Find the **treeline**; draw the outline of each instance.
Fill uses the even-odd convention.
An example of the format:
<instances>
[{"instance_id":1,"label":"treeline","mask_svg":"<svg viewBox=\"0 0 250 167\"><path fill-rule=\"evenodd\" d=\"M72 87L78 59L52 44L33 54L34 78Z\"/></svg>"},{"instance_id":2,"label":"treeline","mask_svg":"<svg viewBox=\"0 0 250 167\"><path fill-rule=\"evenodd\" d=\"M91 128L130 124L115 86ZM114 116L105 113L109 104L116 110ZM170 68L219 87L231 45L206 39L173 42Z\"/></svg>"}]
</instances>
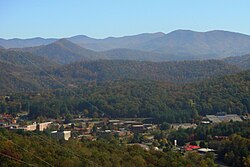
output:
<instances>
[{"instance_id":1,"label":"treeline","mask_svg":"<svg viewBox=\"0 0 250 167\"><path fill-rule=\"evenodd\" d=\"M120 80L98 83L93 82L82 86L82 87L69 90L67 89L41 92L37 95L21 94L12 95L14 102L0 102L0 112L12 112L7 108L12 104L21 104L20 110L30 111L29 115L32 120L40 116L51 118L55 118L69 114L83 114L84 109L88 109L88 113L84 115L88 117L99 116L109 116L113 118L122 117L153 117L159 122L177 123L188 122L194 122L200 119L200 116L208 114L214 114L218 112L223 112L239 114L245 114L250 112L250 77L250 71L239 74L206 81L198 84L190 84L186 85L170 84L163 82L159 82L144 80L140 81L134 80Z\"/></svg>"},{"instance_id":2,"label":"treeline","mask_svg":"<svg viewBox=\"0 0 250 167\"><path fill-rule=\"evenodd\" d=\"M229 136L233 134L237 134L243 136L241 137L250 138L250 128L249 130L250 125L250 121L246 121L242 122L235 122L223 123L212 125L200 125L196 128L195 129L191 128L185 129L179 129L176 131L171 132L169 135L169 140L171 141L175 141L173 140L178 139L178 143L182 146L183 144L191 141L204 140L206 141L211 140L215 138L215 136L218 136L218 139Z\"/></svg>"},{"instance_id":3,"label":"treeline","mask_svg":"<svg viewBox=\"0 0 250 167\"><path fill-rule=\"evenodd\" d=\"M170 166L168 167L187 166L215 166L214 161L208 156L201 156L197 154L191 154L185 157L178 153L169 151L168 152L152 151L146 151L138 146L132 146L120 145L114 141L107 142L105 141L95 141L91 142L87 141L71 140L67 142L60 141L62 142L55 141L44 135L32 134L17 134L0 128L0 166L25 166L29 165L40 166L58 166L63 167L76 166L74 167L83 166L101 166L106 167L115 166L134 167L141 166L139 167L154 166L163 167Z\"/></svg>"},{"instance_id":4,"label":"treeline","mask_svg":"<svg viewBox=\"0 0 250 167\"><path fill-rule=\"evenodd\" d=\"M250 166L250 140L239 135L231 135L228 140L219 141L211 142L209 143L209 147L217 150L218 155L218 159L223 161L225 164L236 167L246 167Z\"/></svg>"}]
</instances>

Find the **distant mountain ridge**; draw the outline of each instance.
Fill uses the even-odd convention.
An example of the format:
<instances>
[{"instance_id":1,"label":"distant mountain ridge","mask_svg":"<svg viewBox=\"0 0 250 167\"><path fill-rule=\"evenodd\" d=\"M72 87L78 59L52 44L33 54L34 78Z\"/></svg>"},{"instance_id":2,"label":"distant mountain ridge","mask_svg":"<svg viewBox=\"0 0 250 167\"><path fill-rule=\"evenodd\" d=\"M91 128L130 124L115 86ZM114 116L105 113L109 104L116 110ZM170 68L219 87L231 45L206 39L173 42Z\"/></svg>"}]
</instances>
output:
<instances>
[{"instance_id":1,"label":"distant mountain ridge","mask_svg":"<svg viewBox=\"0 0 250 167\"><path fill-rule=\"evenodd\" d=\"M61 39L59 40L47 45L44 45L36 47L27 48L15 49L16 50L27 52L29 52L35 55L44 57L48 59L57 63L63 64L67 64L73 62L87 60L92 60L97 59L98 53L95 52L88 49L83 48L71 42L66 39Z\"/></svg>"},{"instance_id":2,"label":"distant mountain ridge","mask_svg":"<svg viewBox=\"0 0 250 167\"><path fill-rule=\"evenodd\" d=\"M198 32L187 30L178 30L167 34L162 37L149 41L138 47L138 49L145 50L153 51L157 52L164 53L179 55L183 54L196 56L202 59L215 58L231 56L237 56L249 53L250 51L250 36L238 33L217 30L213 31L203 32Z\"/></svg>"},{"instance_id":3,"label":"distant mountain ridge","mask_svg":"<svg viewBox=\"0 0 250 167\"><path fill-rule=\"evenodd\" d=\"M85 48L86 48L97 51L105 51L120 48L132 49L136 49L135 45L136 46L140 45L146 42L151 40L156 39L165 35L165 34L161 32L156 32L158 33L146 33L135 35L120 37L110 37L103 39L92 39L86 38L86 36L80 39L80 36L79 36L68 38L68 40L77 44ZM77 38L78 40L75 39Z\"/></svg>"},{"instance_id":4,"label":"distant mountain ridge","mask_svg":"<svg viewBox=\"0 0 250 167\"><path fill-rule=\"evenodd\" d=\"M231 56L240 56L250 53L250 36L248 35L232 32L219 30L204 32L197 32L189 30L177 30L167 34L161 33L147 33L136 35L115 38L111 37L103 39L95 39L82 35L71 37L66 39L71 42L78 45L77 49L75 45L77 54L73 56L72 60L70 62L81 59L75 57L82 55L79 51L86 53L88 48L88 54L92 52L91 56L86 57L100 57L99 52L108 59L112 57L118 58L118 55L121 55L121 59L125 59L126 57L130 60L137 55L137 57L132 60L158 61L179 60L196 60L215 59L219 59ZM19 48L30 45L33 46L42 45L46 45L47 48L52 47L58 48L58 46L52 45L56 43L57 39L52 39L35 38L31 39L14 39L8 40L0 39L0 45L6 48L15 47ZM62 57L67 57L64 53L57 48L57 52L52 54L62 54ZM37 51L39 55L42 52ZM110 56L106 54L110 52ZM72 45L71 43L66 45ZM82 47L82 50L78 47Z\"/></svg>"},{"instance_id":5,"label":"distant mountain ridge","mask_svg":"<svg viewBox=\"0 0 250 167\"><path fill-rule=\"evenodd\" d=\"M0 45L7 49L10 48L18 48L29 47L33 47L42 45L46 45L56 41L59 39L53 38L49 38L47 39L39 37L35 37L37 38L23 39L16 38L10 39L4 39L0 38Z\"/></svg>"},{"instance_id":6,"label":"distant mountain ridge","mask_svg":"<svg viewBox=\"0 0 250 167\"><path fill-rule=\"evenodd\" d=\"M158 62L171 60L173 57L170 55L163 54L145 51L136 50L128 49L115 49L106 51L98 52L83 48L76 44L66 39L61 39L53 43L36 47L20 48L10 49L8 50L13 50L25 52L29 52L35 55L44 57L50 60L60 64L67 64L79 61L85 61L102 59L113 60L128 60L149 61Z\"/></svg>"},{"instance_id":7,"label":"distant mountain ridge","mask_svg":"<svg viewBox=\"0 0 250 167\"><path fill-rule=\"evenodd\" d=\"M82 47L98 51L102 51L107 50L119 48L131 48L125 45L133 45L136 43L140 43L152 40L153 39L160 37L164 35L164 33L159 32L157 33L146 33L135 35L120 37L110 37L102 39L97 39L89 37L85 35L79 35L71 37L65 38L72 42L77 44ZM35 37L37 38L23 39L14 38L12 39L4 39L0 38L0 45L8 49L11 48L18 48L31 47L50 44L60 39L60 38L47 38Z\"/></svg>"}]
</instances>

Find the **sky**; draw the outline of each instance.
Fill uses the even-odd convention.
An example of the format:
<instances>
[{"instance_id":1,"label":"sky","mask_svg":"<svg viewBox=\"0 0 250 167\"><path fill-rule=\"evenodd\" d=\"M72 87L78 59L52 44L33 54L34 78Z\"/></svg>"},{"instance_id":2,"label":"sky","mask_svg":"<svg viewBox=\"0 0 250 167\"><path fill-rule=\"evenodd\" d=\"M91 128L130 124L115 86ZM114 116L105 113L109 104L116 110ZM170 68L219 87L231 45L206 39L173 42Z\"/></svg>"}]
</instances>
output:
<instances>
[{"instance_id":1,"label":"sky","mask_svg":"<svg viewBox=\"0 0 250 167\"><path fill-rule=\"evenodd\" d=\"M86 35L95 38L105 38L111 36L115 37L138 34L140 33L161 32L167 33L179 29L185 29L197 31L224 30L243 33L250 35L250 0L0 0L0 38L10 39L11 38L31 38L35 37L54 38L59 38L68 37L76 35Z\"/></svg>"}]
</instances>

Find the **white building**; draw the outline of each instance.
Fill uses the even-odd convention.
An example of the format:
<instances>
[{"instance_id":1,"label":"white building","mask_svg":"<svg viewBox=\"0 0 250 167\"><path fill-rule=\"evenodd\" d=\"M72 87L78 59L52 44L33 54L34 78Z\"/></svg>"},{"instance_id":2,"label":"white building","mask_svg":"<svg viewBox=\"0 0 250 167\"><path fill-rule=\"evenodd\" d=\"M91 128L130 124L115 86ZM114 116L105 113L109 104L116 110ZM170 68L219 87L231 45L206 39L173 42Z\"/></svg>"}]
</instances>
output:
<instances>
[{"instance_id":1,"label":"white building","mask_svg":"<svg viewBox=\"0 0 250 167\"><path fill-rule=\"evenodd\" d=\"M35 131L37 126L38 125L35 124L31 125L27 125L25 129L23 130L30 131Z\"/></svg>"},{"instance_id":2,"label":"white building","mask_svg":"<svg viewBox=\"0 0 250 167\"><path fill-rule=\"evenodd\" d=\"M53 122L45 122L43 123L39 123L38 125L38 129L39 131L43 131L48 128L51 124Z\"/></svg>"},{"instance_id":3,"label":"white building","mask_svg":"<svg viewBox=\"0 0 250 167\"><path fill-rule=\"evenodd\" d=\"M71 136L71 131L66 131L60 132L56 131L52 131L51 134L52 137L56 139L60 139L69 140L69 139Z\"/></svg>"}]
</instances>

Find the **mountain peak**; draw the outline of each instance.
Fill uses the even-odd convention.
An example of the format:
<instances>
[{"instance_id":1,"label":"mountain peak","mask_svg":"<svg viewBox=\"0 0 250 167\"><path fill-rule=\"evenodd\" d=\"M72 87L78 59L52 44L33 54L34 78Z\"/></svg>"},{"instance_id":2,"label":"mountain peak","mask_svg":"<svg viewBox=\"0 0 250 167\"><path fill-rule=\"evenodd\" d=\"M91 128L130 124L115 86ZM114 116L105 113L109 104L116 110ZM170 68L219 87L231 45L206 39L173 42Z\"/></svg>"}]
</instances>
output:
<instances>
[{"instance_id":1,"label":"mountain peak","mask_svg":"<svg viewBox=\"0 0 250 167\"><path fill-rule=\"evenodd\" d=\"M78 45L72 42L65 38L61 38L63 39L60 39L56 41L55 42L48 45L49 46L59 46L60 47L69 49L69 48L74 50L75 49L81 49L79 48L83 49L85 48L82 48Z\"/></svg>"},{"instance_id":2,"label":"mountain peak","mask_svg":"<svg viewBox=\"0 0 250 167\"><path fill-rule=\"evenodd\" d=\"M76 44L71 42L68 40L64 38L62 38L50 44L43 46L40 47L31 51L33 53L37 55L45 57L51 59L51 60L60 64L65 64L81 60L85 60L94 59L96 55L96 53L90 50L83 48Z\"/></svg>"},{"instance_id":3,"label":"mountain peak","mask_svg":"<svg viewBox=\"0 0 250 167\"><path fill-rule=\"evenodd\" d=\"M65 38L61 38L63 39L60 39L54 42L54 44L63 44L63 45L71 43L74 44Z\"/></svg>"}]
</instances>

